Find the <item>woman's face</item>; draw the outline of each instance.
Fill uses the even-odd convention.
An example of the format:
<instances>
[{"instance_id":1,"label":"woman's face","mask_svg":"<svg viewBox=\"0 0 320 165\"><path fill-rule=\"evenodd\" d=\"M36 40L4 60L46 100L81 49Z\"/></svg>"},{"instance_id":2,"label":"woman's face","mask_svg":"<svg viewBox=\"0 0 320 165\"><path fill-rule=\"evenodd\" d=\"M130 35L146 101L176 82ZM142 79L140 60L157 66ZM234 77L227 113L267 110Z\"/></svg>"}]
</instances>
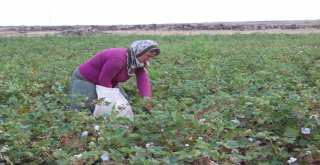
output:
<instances>
[{"instance_id":1,"label":"woman's face","mask_svg":"<svg viewBox=\"0 0 320 165\"><path fill-rule=\"evenodd\" d=\"M157 55L156 51L152 51L148 52L141 56L136 59L141 63L149 62L150 61Z\"/></svg>"}]
</instances>

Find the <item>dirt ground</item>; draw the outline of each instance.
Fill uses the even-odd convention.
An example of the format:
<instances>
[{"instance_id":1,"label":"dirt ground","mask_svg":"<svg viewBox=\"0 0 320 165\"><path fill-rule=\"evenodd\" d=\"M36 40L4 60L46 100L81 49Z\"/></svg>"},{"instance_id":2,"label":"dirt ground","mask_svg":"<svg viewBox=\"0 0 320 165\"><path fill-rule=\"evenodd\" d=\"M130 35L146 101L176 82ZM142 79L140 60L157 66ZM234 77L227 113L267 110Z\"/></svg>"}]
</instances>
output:
<instances>
[{"instance_id":1,"label":"dirt ground","mask_svg":"<svg viewBox=\"0 0 320 165\"><path fill-rule=\"evenodd\" d=\"M173 31L155 31L149 30L145 31L139 30L114 31L104 31L101 33L110 34L115 34L126 35L130 34L147 35L191 35L206 34L210 35L219 34L237 34L235 33L244 34L258 33L275 34L305 34L316 33L320 33L320 29L298 29L290 30L292 29L285 30L275 29L272 29L268 30L243 30L239 31L233 30L191 30L177 31L171 30ZM34 36L55 35L60 35L60 31L37 31L23 32L23 33L15 31L11 31L7 28L3 27L0 27L0 37L22 36Z\"/></svg>"},{"instance_id":2,"label":"dirt ground","mask_svg":"<svg viewBox=\"0 0 320 165\"><path fill-rule=\"evenodd\" d=\"M211 35L218 34L234 34L238 33L243 34L260 33L275 34L281 34L279 33L288 34L305 34L316 33L320 33L320 29L304 29L288 30L284 30L275 29L271 30L256 30L252 31L248 30L239 31L229 30L208 30L188 31L111 31L107 33L120 34L124 34L124 35L128 34L132 34L151 35L190 35L207 34Z\"/></svg>"}]
</instances>

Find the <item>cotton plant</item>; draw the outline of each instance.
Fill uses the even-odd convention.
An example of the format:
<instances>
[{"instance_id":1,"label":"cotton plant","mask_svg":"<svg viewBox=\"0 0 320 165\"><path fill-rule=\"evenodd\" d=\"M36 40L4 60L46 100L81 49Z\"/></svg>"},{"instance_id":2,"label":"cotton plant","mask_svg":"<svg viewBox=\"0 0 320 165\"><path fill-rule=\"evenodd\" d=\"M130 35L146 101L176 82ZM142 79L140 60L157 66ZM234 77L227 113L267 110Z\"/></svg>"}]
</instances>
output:
<instances>
[{"instance_id":1,"label":"cotton plant","mask_svg":"<svg viewBox=\"0 0 320 165\"><path fill-rule=\"evenodd\" d=\"M235 127L241 126L239 125L241 124L240 121L238 119L234 119L232 120L231 121L232 125Z\"/></svg>"},{"instance_id":2,"label":"cotton plant","mask_svg":"<svg viewBox=\"0 0 320 165\"><path fill-rule=\"evenodd\" d=\"M230 121L233 122L235 124L240 124L240 121L236 119Z\"/></svg>"},{"instance_id":3,"label":"cotton plant","mask_svg":"<svg viewBox=\"0 0 320 165\"><path fill-rule=\"evenodd\" d=\"M246 102L246 104L245 102L246 106L253 106L253 103L251 102Z\"/></svg>"},{"instance_id":4,"label":"cotton plant","mask_svg":"<svg viewBox=\"0 0 320 165\"><path fill-rule=\"evenodd\" d=\"M135 90L136 83L123 84L132 96L130 100L136 113L135 122L127 122L122 120L117 120L110 114L105 114L95 118L90 111L70 111L66 104L70 99L65 90L59 91L52 88L57 80L66 90L68 84L61 73L68 64L63 62L71 60L60 60L63 56L54 56L55 51L67 54L63 46L73 40L57 38L45 38L43 43L49 42L48 48L51 49L52 40L58 45L50 58L54 61L59 61L56 67L46 67L46 60L39 63L40 67L31 67L32 74L30 79L26 79L23 70L18 67L8 65L3 68L8 70L0 80L0 84L7 90L1 95L4 100L1 113L4 116L0 130L0 135L5 141L0 147L3 156L9 156L14 163L28 162L33 165L43 158L43 154L36 154L44 149L48 151L46 157L53 157L46 160L47 164L62 163L70 164L75 163L84 163L91 164L95 162L119 164L123 163L136 164L157 164L157 162L170 164L187 164L196 163L208 155L211 159L198 164L235 164L239 163L256 164L256 162L272 162L276 154L276 161L285 164L310 164L309 159L314 159L318 157L318 133L320 122L320 116L317 110L319 104L317 92L320 82L317 78L316 64L309 62L317 60L318 55L316 51L312 51L315 45L320 42L320 37L305 36L301 39L310 41L306 46L307 55L297 59L297 54L300 49L287 49L288 45L280 43L291 43L299 46L300 39L283 36L273 38L261 36L252 36L253 40L239 35L240 38L250 42L235 43L230 37L221 36L221 44L233 43L235 47L244 46L249 49L237 50L237 56L227 56L234 51L228 47L219 47L209 35L205 38L201 37L184 38L185 49L176 49L177 53L170 52L170 45L163 45L165 56L160 56L159 66L149 68L150 76L160 78L152 80L156 87L152 92L155 99L150 99L154 106L152 116L147 116L140 112L145 103L140 101L139 95ZM310 64L308 72L310 80L300 81L304 71L297 67L302 63ZM6 44L1 45L10 60L12 54L19 55ZM42 53L26 53L22 59L32 61L40 57L34 58ZM52 75L43 77L37 69L44 67L48 68L48 74L52 70ZM32 44L27 47L18 47L23 52L35 52ZM261 46L250 41L260 40L271 44ZM24 45L18 39L8 38L10 43L15 40L17 45ZM178 60L186 63L177 67L176 59L178 53ZM128 129L124 129L118 125L128 123ZM215 75L220 81L212 81L211 75ZM208 91L213 86L218 89L213 93ZM121 106L116 106L114 111L121 110ZM196 63L188 63L191 59L196 59ZM256 73L250 74L247 69L251 69ZM296 91L303 91L300 98ZM189 49L197 52L184 53ZM293 120L288 120L294 111ZM127 161L122 159L127 156L131 156ZM38 49L38 38L34 46ZM210 58L213 54L217 54L217 58ZM260 66L272 64L264 69ZM169 43L159 38L163 44ZM209 67L199 67L208 63ZM273 53L282 54L280 58ZM160 64L169 64L163 68ZM302 104L297 109L297 102ZM173 42L178 38L170 38ZM32 147L24 147L32 143ZM176 84L171 89L170 84ZM305 117L302 122L300 117ZM34 40L30 38L28 42Z\"/></svg>"},{"instance_id":5,"label":"cotton plant","mask_svg":"<svg viewBox=\"0 0 320 165\"><path fill-rule=\"evenodd\" d=\"M305 152L305 155L309 155L312 154L312 151L309 151L309 150Z\"/></svg>"},{"instance_id":6,"label":"cotton plant","mask_svg":"<svg viewBox=\"0 0 320 165\"><path fill-rule=\"evenodd\" d=\"M239 154L239 150L237 149L233 149L232 148L231 153L235 154Z\"/></svg>"},{"instance_id":7,"label":"cotton plant","mask_svg":"<svg viewBox=\"0 0 320 165\"><path fill-rule=\"evenodd\" d=\"M8 145L5 145L1 148L0 152L5 152L9 150L8 146L9 147Z\"/></svg>"},{"instance_id":8,"label":"cotton plant","mask_svg":"<svg viewBox=\"0 0 320 165\"><path fill-rule=\"evenodd\" d=\"M312 121L313 119L318 123L316 124L320 125L320 120L318 115L312 115L309 117Z\"/></svg>"},{"instance_id":9,"label":"cotton plant","mask_svg":"<svg viewBox=\"0 0 320 165\"><path fill-rule=\"evenodd\" d=\"M301 50L298 52L298 55L302 55L304 52L305 51Z\"/></svg>"}]
</instances>

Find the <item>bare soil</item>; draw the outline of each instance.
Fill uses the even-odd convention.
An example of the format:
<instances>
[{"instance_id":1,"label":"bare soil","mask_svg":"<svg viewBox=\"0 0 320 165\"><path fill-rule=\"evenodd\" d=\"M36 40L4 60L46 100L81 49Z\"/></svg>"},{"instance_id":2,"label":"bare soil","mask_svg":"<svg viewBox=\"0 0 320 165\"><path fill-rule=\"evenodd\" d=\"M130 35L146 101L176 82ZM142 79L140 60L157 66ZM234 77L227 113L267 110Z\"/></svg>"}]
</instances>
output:
<instances>
[{"instance_id":1,"label":"bare soil","mask_svg":"<svg viewBox=\"0 0 320 165\"><path fill-rule=\"evenodd\" d=\"M235 33L244 34L258 33L275 34L282 34L280 33L287 34L305 34L316 33L320 33L320 29L306 29L288 30L271 29L269 30L258 30L260 31L254 30L248 30L244 31L234 30L205 30L191 31L193 30L187 31L143 31L139 30L125 31L111 31L106 33L118 34L122 34L125 35L130 34L149 35L189 35L208 34L237 34Z\"/></svg>"},{"instance_id":2,"label":"bare soil","mask_svg":"<svg viewBox=\"0 0 320 165\"><path fill-rule=\"evenodd\" d=\"M79 35L102 34L115 34L126 35L130 34L147 35L188 35L209 34L207 35L216 34L233 34L237 33L244 34L258 33L275 34L301 34L320 33L320 20L298 20L296 21L269 21L247 22L231 22L201 23L179 24L158 24L136 25L93 25L61 26L0 26L0 37L19 36L33 36L56 35Z\"/></svg>"},{"instance_id":3,"label":"bare soil","mask_svg":"<svg viewBox=\"0 0 320 165\"><path fill-rule=\"evenodd\" d=\"M206 34L210 35L219 34L238 34L236 33L243 34L261 33L270 34L303 34L320 33L320 29L307 29L289 30L285 30L271 29L269 30L258 30L260 31L252 30L243 31L231 30L206 30L192 31L194 30L186 31L151 31L152 30L145 31L141 30L119 31L105 31L101 33L104 34L113 34L126 35L130 34L145 35L193 35ZM60 35L60 31L40 31L28 32L22 33L14 31L9 31L1 30L0 28L0 37L4 37L25 36L35 36L56 35Z\"/></svg>"}]
</instances>

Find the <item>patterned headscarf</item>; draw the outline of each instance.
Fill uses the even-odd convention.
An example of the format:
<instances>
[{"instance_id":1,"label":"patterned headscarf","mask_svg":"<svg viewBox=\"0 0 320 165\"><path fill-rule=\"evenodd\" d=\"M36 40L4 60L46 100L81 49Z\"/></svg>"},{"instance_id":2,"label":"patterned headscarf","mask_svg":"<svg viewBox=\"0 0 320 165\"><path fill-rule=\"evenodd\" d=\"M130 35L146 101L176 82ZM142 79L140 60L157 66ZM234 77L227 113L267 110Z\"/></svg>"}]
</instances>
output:
<instances>
[{"instance_id":1,"label":"patterned headscarf","mask_svg":"<svg viewBox=\"0 0 320 165\"><path fill-rule=\"evenodd\" d=\"M160 54L160 49L157 43L151 40L140 40L132 43L132 44L129 49L128 47L127 54L127 65L128 73L131 77L134 74L135 70L135 69L140 68L147 66L148 66L148 62L144 63L140 63L137 59L139 57L150 51L151 51L155 50L157 53L157 55Z\"/></svg>"}]
</instances>

